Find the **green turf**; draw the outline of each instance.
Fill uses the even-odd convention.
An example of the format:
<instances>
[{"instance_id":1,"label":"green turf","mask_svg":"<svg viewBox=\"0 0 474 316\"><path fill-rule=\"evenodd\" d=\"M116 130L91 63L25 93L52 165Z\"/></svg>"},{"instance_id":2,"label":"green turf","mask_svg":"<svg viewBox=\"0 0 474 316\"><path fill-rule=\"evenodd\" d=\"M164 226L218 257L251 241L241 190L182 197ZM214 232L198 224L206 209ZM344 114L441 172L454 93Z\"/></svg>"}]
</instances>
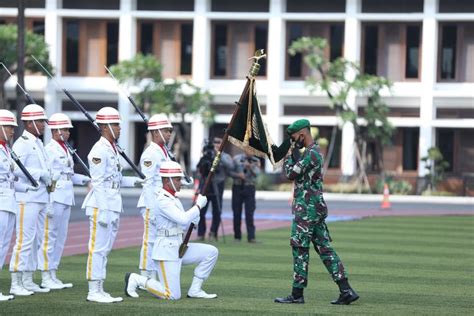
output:
<instances>
[{"instance_id":1,"label":"green turf","mask_svg":"<svg viewBox=\"0 0 474 316\"><path fill-rule=\"evenodd\" d=\"M37 294L31 297L19 297L13 301L0 303L0 315L24 314L74 314L105 315L158 314L221 315L225 314L254 315L294 314L425 315L465 315L474 313L474 216L424 217L371 218L353 222L331 223L329 226L336 250L344 262L349 273L351 283L362 298L350 306L334 306L328 303L339 294L336 285L332 282L313 250L311 254L309 285L305 292L306 305L284 305L273 303L273 297L289 295L292 275L291 253L288 240L289 228L262 232L258 232L258 238L264 243L252 245L244 242L238 244L228 239L226 244L219 242L220 257L216 268L204 287L208 292L219 293L219 299L212 300L183 299L179 301L165 301L156 299L144 291L139 299L125 298L125 302L107 305L86 302L87 286L85 279L86 256L67 257L63 259L60 277L65 281L74 282L74 288L47 294ZM105 285L106 290L115 296L123 294L123 278L126 271L135 271L138 258L138 247L121 250L114 250L109 257L108 275ZM182 289L185 294L192 278L192 268L185 267L182 277ZM5 268L0 274L0 290L8 293L10 278Z\"/></svg>"}]
</instances>

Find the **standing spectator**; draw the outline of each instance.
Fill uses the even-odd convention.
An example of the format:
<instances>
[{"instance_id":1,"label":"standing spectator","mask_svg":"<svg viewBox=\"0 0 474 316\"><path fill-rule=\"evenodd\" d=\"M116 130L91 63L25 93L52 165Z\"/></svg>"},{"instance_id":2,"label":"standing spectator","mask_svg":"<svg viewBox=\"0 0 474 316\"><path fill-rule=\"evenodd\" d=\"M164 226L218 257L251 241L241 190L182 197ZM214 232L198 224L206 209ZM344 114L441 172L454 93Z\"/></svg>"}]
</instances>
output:
<instances>
[{"instance_id":1,"label":"standing spectator","mask_svg":"<svg viewBox=\"0 0 474 316\"><path fill-rule=\"evenodd\" d=\"M216 169L213 179L206 195L208 202L200 211L200 219L198 227L198 237L200 240L204 240L206 229L206 221L205 217L209 203L211 200L213 210L211 227L209 234L209 241L217 241L218 237L218 230L221 220L222 203L226 177L231 175L234 166L232 158L229 154L222 152L220 162ZM206 178L209 172L213 160L219 149L222 142L221 138L214 137L212 144L213 148L209 145L204 146L203 156L199 162L197 168L200 175L200 183L199 192L201 192Z\"/></svg>"},{"instance_id":2,"label":"standing spectator","mask_svg":"<svg viewBox=\"0 0 474 316\"><path fill-rule=\"evenodd\" d=\"M234 178L232 189L232 201L233 219L234 237L236 241L241 241L241 221L243 204L245 206L245 218L247 230L247 238L249 243L256 243L255 235L254 214L256 207L256 201L255 197L256 191L255 185L257 177L260 173L260 160L247 151L246 153L237 155L234 158L235 171L232 175Z\"/></svg>"}]
</instances>

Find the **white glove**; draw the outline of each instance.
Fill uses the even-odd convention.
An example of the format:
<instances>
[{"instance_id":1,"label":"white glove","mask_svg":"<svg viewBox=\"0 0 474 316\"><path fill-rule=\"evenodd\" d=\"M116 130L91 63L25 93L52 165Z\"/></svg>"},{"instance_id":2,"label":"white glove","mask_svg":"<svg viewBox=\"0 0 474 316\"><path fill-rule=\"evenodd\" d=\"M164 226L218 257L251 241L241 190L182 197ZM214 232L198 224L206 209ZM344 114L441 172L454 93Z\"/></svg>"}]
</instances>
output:
<instances>
[{"instance_id":1,"label":"white glove","mask_svg":"<svg viewBox=\"0 0 474 316\"><path fill-rule=\"evenodd\" d=\"M26 189L26 192L33 191L35 192L38 191L39 187L39 184L38 186L28 185Z\"/></svg>"},{"instance_id":2,"label":"white glove","mask_svg":"<svg viewBox=\"0 0 474 316\"><path fill-rule=\"evenodd\" d=\"M108 220L107 211L103 210L99 210L98 221L99 225L103 226L105 229L108 225Z\"/></svg>"},{"instance_id":3,"label":"white glove","mask_svg":"<svg viewBox=\"0 0 474 316\"><path fill-rule=\"evenodd\" d=\"M138 188L143 187L143 183L145 182L145 179L137 178L139 179L135 180L134 185L134 187Z\"/></svg>"},{"instance_id":4,"label":"white glove","mask_svg":"<svg viewBox=\"0 0 474 316\"><path fill-rule=\"evenodd\" d=\"M84 176L83 181L82 179L82 184L85 185L87 185L91 180L91 178L87 176Z\"/></svg>"},{"instance_id":5,"label":"white glove","mask_svg":"<svg viewBox=\"0 0 474 316\"><path fill-rule=\"evenodd\" d=\"M184 186L187 186L188 187L193 185L194 184L194 180L193 177L189 177L189 181L186 181L186 178L183 177L181 180L181 184Z\"/></svg>"},{"instance_id":6,"label":"white glove","mask_svg":"<svg viewBox=\"0 0 474 316\"><path fill-rule=\"evenodd\" d=\"M51 204L48 204L46 210L46 215L48 218L52 218L54 214L54 210Z\"/></svg>"},{"instance_id":7,"label":"white glove","mask_svg":"<svg viewBox=\"0 0 474 316\"><path fill-rule=\"evenodd\" d=\"M42 171L39 179L47 186L51 185L51 177L50 172L46 171Z\"/></svg>"},{"instance_id":8,"label":"white glove","mask_svg":"<svg viewBox=\"0 0 474 316\"><path fill-rule=\"evenodd\" d=\"M200 219L200 216L198 216L191 221L194 225L195 226L197 227L199 223Z\"/></svg>"},{"instance_id":9,"label":"white glove","mask_svg":"<svg viewBox=\"0 0 474 316\"><path fill-rule=\"evenodd\" d=\"M207 197L200 194L199 194L196 199L196 203L195 204L201 209L206 206L208 199L207 201Z\"/></svg>"},{"instance_id":10,"label":"white glove","mask_svg":"<svg viewBox=\"0 0 474 316\"><path fill-rule=\"evenodd\" d=\"M58 181L61 176L61 172L57 171L53 173L52 177L52 181Z\"/></svg>"}]
</instances>

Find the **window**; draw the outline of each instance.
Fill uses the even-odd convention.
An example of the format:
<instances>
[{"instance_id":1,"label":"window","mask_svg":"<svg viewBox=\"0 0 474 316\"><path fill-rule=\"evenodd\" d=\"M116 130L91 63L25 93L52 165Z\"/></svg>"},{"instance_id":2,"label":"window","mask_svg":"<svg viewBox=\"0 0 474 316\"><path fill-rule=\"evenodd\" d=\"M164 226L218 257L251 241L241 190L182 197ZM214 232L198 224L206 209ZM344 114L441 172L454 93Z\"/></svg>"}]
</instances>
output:
<instances>
[{"instance_id":1,"label":"window","mask_svg":"<svg viewBox=\"0 0 474 316\"><path fill-rule=\"evenodd\" d=\"M443 155L443 159L449 163L449 167L445 171L453 171L454 151L454 134L455 134L453 129L444 129L442 128L437 130L437 147Z\"/></svg>"},{"instance_id":2,"label":"window","mask_svg":"<svg viewBox=\"0 0 474 316\"><path fill-rule=\"evenodd\" d=\"M400 13L423 12L423 0L391 0L387 1L373 0L362 0L362 13Z\"/></svg>"},{"instance_id":3,"label":"window","mask_svg":"<svg viewBox=\"0 0 474 316\"><path fill-rule=\"evenodd\" d=\"M293 77L301 77L302 73L303 61L301 53L298 53L293 56L289 56L288 63L288 77L292 78ZM301 24L291 24L289 27L289 38L288 47L291 47L292 42L303 36L303 29Z\"/></svg>"},{"instance_id":4,"label":"window","mask_svg":"<svg viewBox=\"0 0 474 316\"><path fill-rule=\"evenodd\" d=\"M342 52L343 45L344 29L343 25L339 24L340 25L331 25L330 28L330 39L329 43L330 53L330 60L333 61L338 58L342 57L343 51Z\"/></svg>"},{"instance_id":5,"label":"window","mask_svg":"<svg viewBox=\"0 0 474 316\"><path fill-rule=\"evenodd\" d=\"M227 60L227 25L223 24L216 24L214 30L214 41L215 45L214 52L214 76L226 76Z\"/></svg>"},{"instance_id":6,"label":"window","mask_svg":"<svg viewBox=\"0 0 474 316\"><path fill-rule=\"evenodd\" d=\"M193 46L192 48L193 34L193 27L190 23L188 24L182 24L181 27L181 66L180 73L183 75L191 75L192 69L192 52Z\"/></svg>"},{"instance_id":7,"label":"window","mask_svg":"<svg viewBox=\"0 0 474 316\"><path fill-rule=\"evenodd\" d=\"M211 72L214 77L224 77L228 79L238 79L245 78L250 67L249 58L253 56L256 50L262 48L267 49L268 27L268 23L245 21L219 22L213 22L213 37L212 68ZM260 76L266 76L266 67L264 62L261 62L261 68L259 72Z\"/></svg>"},{"instance_id":8,"label":"window","mask_svg":"<svg viewBox=\"0 0 474 316\"><path fill-rule=\"evenodd\" d=\"M419 78L419 64L420 32L420 26L407 26L406 31L406 49L405 78Z\"/></svg>"},{"instance_id":9,"label":"window","mask_svg":"<svg viewBox=\"0 0 474 316\"><path fill-rule=\"evenodd\" d=\"M368 74L375 75L377 74L377 58L378 36L378 26L374 25L367 25L365 29L364 52L364 72Z\"/></svg>"},{"instance_id":10,"label":"window","mask_svg":"<svg viewBox=\"0 0 474 316\"><path fill-rule=\"evenodd\" d=\"M159 60L163 68L162 74L164 78L174 78L180 75L191 75L192 71L193 31L193 26L191 22L183 21L158 21L144 20L146 21L139 21L137 33L138 43L137 51L146 54L152 54Z\"/></svg>"},{"instance_id":11,"label":"window","mask_svg":"<svg viewBox=\"0 0 474 316\"><path fill-rule=\"evenodd\" d=\"M70 21L66 23L65 31L66 35L66 54L65 58L66 62L66 73L79 73L79 21Z\"/></svg>"},{"instance_id":12,"label":"window","mask_svg":"<svg viewBox=\"0 0 474 316\"><path fill-rule=\"evenodd\" d=\"M456 57L457 28L457 25L446 25L442 27L441 57L441 73L440 75L441 79L455 79Z\"/></svg>"},{"instance_id":13,"label":"window","mask_svg":"<svg viewBox=\"0 0 474 316\"><path fill-rule=\"evenodd\" d=\"M107 25L107 64L108 68L109 66L117 63L118 61L118 44L119 30L119 26L118 22L108 22Z\"/></svg>"},{"instance_id":14,"label":"window","mask_svg":"<svg viewBox=\"0 0 474 316\"><path fill-rule=\"evenodd\" d=\"M83 0L79 1L75 0L62 0L62 8L67 9L83 9L106 10L120 10L120 0L102 0L98 1L94 0Z\"/></svg>"},{"instance_id":15,"label":"window","mask_svg":"<svg viewBox=\"0 0 474 316\"><path fill-rule=\"evenodd\" d=\"M474 1L470 0L439 0L439 12L442 13L469 13L469 12L473 13L474 11Z\"/></svg>"},{"instance_id":16,"label":"window","mask_svg":"<svg viewBox=\"0 0 474 316\"><path fill-rule=\"evenodd\" d=\"M265 23L260 25L256 25L255 30L255 50L260 49L264 49L266 53L267 51L268 27ZM262 74L266 74L266 58L262 58L259 63L261 67L260 68L259 73Z\"/></svg>"},{"instance_id":17,"label":"window","mask_svg":"<svg viewBox=\"0 0 474 316\"><path fill-rule=\"evenodd\" d=\"M24 3L25 8L45 8L45 0L25 0ZM4 7L17 8L18 6L18 0L2 0L0 4L0 7Z\"/></svg>"},{"instance_id":18,"label":"window","mask_svg":"<svg viewBox=\"0 0 474 316\"><path fill-rule=\"evenodd\" d=\"M341 12L341 13L345 12L346 4L346 0L286 0L286 12L299 12L303 13L320 12L328 13L329 12Z\"/></svg>"},{"instance_id":19,"label":"window","mask_svg":"<svg viewBox=\"0 0 474 316\"><path fill-rule=\"evenodd\" d=\"M194 11L194 0L178 0L180 1L172 0L137 0L137 10L142 10L165 11Z\"/></svg>"},{"instance_id":20,"label":"window","mask_svg":"<svg viewBox=\"0 0 474 316\"><path fill-rule=\"evenodd\" d=\"M33 24L32 29L33 33L37 34L42 35L44 36L45 32L45 24L43 20L40 21L36 20L38 21L33 21Z\"/></svg>"},{"instance_id":21,"label":"window","mask_svg":"<svg viewBox=\"0 0 474 316\"><path fill-rule=\"evenodd\" d=\"M303 36L325 38L327 41L327 47L324 53L327 58L333 60L342 56L343 52L344 28L344 24L340 23L328 24L330 23L298 22L288 22L287 26L288 42L288 48L292 42ZM311 71L304 62L301 54L297 54L294 56L287 55L287 79L302 79L307 76L311 75Z\"/></svg>"},{"instance_id":22,"label":"window","mask_svg":"<svg viewBox=\"0 0 474 316\"><path fill-rule=\"evenodd\" d=\"M232 1L212 0L211 11L224 12L269 12L269 4L270 0L246 0Z\"/></svg>"},{"instance_id":23,"label":"window","mask_svg":"<svg viewBox=\"0 0 474 316\"><path fill-rule=\"evenodd\" d=\"M385 77L393 81L401 81L413 79L419 80L419 74L421 38L421 23L374 23L370 22L363 25L362 59L362 68L365 73Z\"/></svg>"},{"instance_id":24,"label":"window","mask_svg":"<svg viewBox=\"0 0 474 316\"><path fill-rule=\"evenodd\" d=\"M93 76L105 76L106 72L103 66L117 63L118 59L118 20L100 20L88 19L74 20L64 19L63 36L64 49L63 57L63 74L68 75Z\"/></svg>"},{"instance_id":25,"label":"window","mask_svg":"<svg viewBox=\"0 0 474 316\"><path fill-rule=\"evenodd\" d=\"M418 168L418 158L419 136L419 128L403 128L403 171L416 171Z\"/></svg>"},{"instance_id":26,"label":"window","mask_svg":"<svg viewBox=\"0 0 474 316\"><path fill-rule=\"evenodd\" d=\"M139 51L144 55L153 53L153 23L143 23L142 22L141 27L140 46Z\"/></svg>"}]
</instances>

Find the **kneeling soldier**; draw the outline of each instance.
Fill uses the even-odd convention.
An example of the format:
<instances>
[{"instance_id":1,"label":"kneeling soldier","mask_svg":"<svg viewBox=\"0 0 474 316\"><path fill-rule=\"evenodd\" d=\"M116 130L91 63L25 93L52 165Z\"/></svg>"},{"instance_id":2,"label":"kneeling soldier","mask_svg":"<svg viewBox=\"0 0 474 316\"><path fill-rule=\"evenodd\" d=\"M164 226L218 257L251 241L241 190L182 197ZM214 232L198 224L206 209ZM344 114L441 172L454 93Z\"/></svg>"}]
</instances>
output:
<instances>
[{"instance_id":1,"label":"kneeling soldier","mask_svg":"<svg viewBox=\"0 0 474 316\"><path fill-rule=\"evenodd\" d=\"M182 265L198 264L194 271L194 276L192 284L188 291L188 297L197 298L216 298L217 294L209 294L201 289L202 284L209 276L217 262L218 252L217 248L211 245L196 243L191 243L183 258L179 258L179 247L183 239L183 226L186 227L192 222L196 224L199 220L200 208L207 204L207 198L201 195L197 197L196 204L187 211L184 211L183 205L175 195L181 188L181 179L184 175L180 165L172 160L162 163L160 170L160 175L162 179L163 190L156 194L156 202L154 211L157 217L157 239L155 240L152 257L158 267L159 281L134 273L127 273L125 277L125 291L127 295L135 298L139 297L136 291L139 285L158 298L176 300L181 298L180 275Z\"/></svg>"}]
</instances>

